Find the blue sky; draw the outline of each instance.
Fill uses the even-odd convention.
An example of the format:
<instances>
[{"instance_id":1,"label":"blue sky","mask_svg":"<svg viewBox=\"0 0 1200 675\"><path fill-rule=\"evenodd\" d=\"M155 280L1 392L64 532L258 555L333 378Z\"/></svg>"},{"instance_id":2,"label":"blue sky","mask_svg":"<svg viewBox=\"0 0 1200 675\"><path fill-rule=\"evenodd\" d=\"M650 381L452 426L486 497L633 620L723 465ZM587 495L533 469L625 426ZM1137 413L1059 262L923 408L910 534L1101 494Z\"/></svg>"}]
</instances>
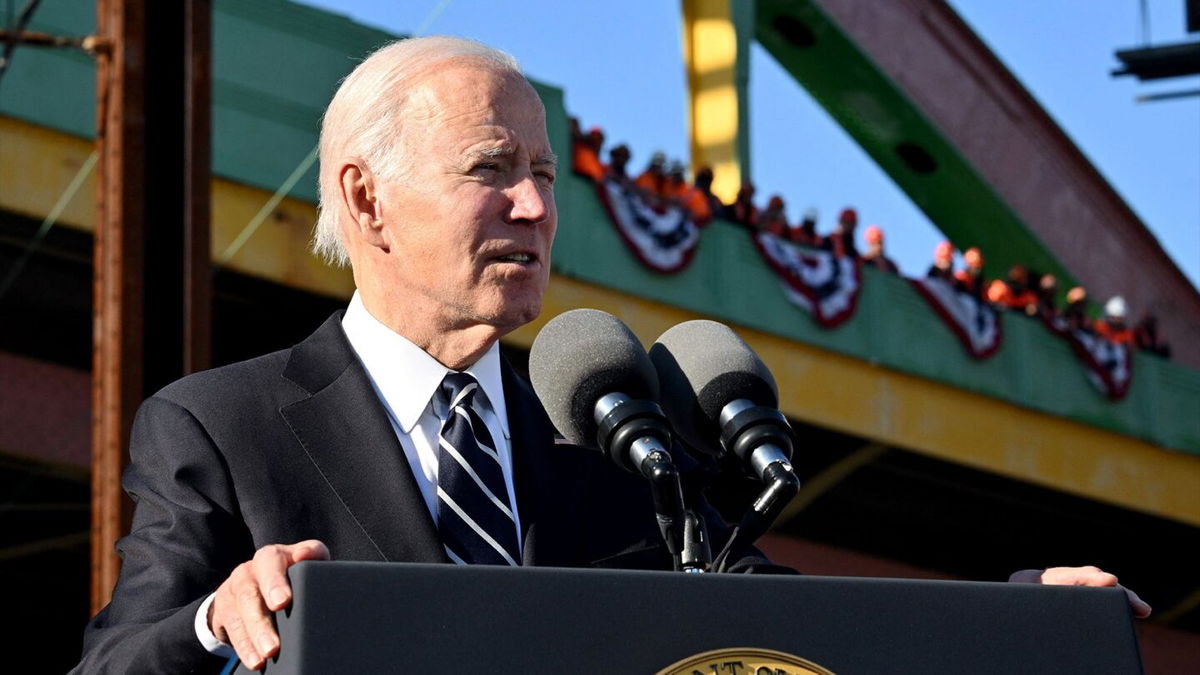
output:
<instances>
[{"instance_id":1,"label":"blue sky","mask_svg":"<svg viewBox=\"0 0 1200 675\"><path fill-rule=\"evenodd\" d=\"M1200 88L1200 76L1139 85L1133 78L1113 78L1108 74L1117 64L1113 50L1141 44L1140 0L1065 0L1013 3L990 0L954 0L950 2L1059 123L1140 216L1194 285L1200 286L1200 97L1139 104L1134 98L1142 93ZM515 3L476 0L304 0L395 33L447 33L476 39L514 54L531 77L564 88L568 109L587 125L602 125L611 141L627 142L634 151L633 166L640 168L656 148L681 159L687 156L686 91L682 59L679 3L618 0L596 3L531 0ZM864 222L878 223L887 231L889 251L906 273L923 272L941 235L897 187L762 49L755 46L751 55L750 107L752 170L761 198L777 193L785 197L793 220L811 205L820 211L819 229L828 230L841 207L854 204ZM1149 0L1151 42L1184 40L1183 0Z\"/></svg>"}]
</instances>

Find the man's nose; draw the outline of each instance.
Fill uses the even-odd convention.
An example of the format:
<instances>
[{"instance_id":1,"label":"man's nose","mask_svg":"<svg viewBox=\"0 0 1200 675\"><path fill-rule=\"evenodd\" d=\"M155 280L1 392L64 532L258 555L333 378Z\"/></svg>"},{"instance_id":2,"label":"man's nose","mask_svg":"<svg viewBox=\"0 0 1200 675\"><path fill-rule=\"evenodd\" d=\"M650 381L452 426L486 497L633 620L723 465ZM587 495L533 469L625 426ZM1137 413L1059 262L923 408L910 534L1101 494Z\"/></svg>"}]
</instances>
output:
<instances>
[{"instance_id":1,"label":"man's nose","mask_svg":"<svg viewBox=\"0 0 1200 675\"><path fill-rule=\"evenodd\" d=\"M523 222L531 224L541 223L548 217L553 206L553 195L550 189L541 187L534 176L524 176L508 189L507 193L512 205L509 211L509 220L515 222Z\"/></svg>"}]
</instances>

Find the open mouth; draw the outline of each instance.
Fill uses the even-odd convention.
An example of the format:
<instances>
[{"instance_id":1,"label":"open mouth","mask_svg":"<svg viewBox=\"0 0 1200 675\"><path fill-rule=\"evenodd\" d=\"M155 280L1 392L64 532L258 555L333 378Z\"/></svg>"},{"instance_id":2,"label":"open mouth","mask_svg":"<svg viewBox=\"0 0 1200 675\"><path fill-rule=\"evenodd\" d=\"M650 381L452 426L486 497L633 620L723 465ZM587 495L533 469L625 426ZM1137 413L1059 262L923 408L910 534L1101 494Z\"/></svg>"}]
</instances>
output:
<instances>
[{"instance_id":1,"label":"open mouth","mask_svg":"<svg viewBox=\"0 0 1200 675\"><path fill-rule=\"evenodd\" d=\"M495 260L502 262L507 262L525 265L530 264L536 261L536 256L530 253L519 252L496 257Z\"/></svg>"}]
</instances>

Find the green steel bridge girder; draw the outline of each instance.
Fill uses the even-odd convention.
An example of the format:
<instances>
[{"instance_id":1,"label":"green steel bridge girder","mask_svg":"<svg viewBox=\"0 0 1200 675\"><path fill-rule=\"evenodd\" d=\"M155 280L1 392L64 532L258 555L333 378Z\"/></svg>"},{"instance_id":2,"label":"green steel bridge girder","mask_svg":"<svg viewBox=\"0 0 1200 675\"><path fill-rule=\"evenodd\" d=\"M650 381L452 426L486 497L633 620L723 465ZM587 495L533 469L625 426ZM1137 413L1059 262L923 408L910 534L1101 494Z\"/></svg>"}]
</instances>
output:
<instances>
[{"instance_id":1,"label":"green steel bridge girder","mask_svg":"<svg viewBox=\"0 0 1200 675\"><path fill-rule=\"evenodd\" d=\"M958 150L902 91L817 5L809 0L757 0L754 21L755 38L816 100L960 250L978 245L985 253L985 277L1003 278L1011 265L1020 263L1034 269L1056 275L1062 289L1077 284L1074 277Z\"/></svg>"}]
</instances>

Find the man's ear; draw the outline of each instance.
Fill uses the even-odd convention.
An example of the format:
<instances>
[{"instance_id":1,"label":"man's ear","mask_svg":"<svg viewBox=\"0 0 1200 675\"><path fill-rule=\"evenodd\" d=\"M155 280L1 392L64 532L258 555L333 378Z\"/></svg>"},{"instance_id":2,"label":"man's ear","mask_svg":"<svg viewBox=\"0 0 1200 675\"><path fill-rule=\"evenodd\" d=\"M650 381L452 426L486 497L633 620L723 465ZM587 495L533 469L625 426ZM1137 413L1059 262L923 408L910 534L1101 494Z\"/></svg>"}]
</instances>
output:
<instances>
[{"instance_id":1,"label":"man's ear","mask_svg":"<svg viewBox=\"0 0 1200 675\"><path fill-rule=\"evenodd\" d=\"M375 176L362 160L355 158L347 161L340 169L339 180L342 199L352 225L347 234L362 243L382 249L386 253L390 249L385 235L379 205L379 198Z\"/></svg>"}]
</instances>

